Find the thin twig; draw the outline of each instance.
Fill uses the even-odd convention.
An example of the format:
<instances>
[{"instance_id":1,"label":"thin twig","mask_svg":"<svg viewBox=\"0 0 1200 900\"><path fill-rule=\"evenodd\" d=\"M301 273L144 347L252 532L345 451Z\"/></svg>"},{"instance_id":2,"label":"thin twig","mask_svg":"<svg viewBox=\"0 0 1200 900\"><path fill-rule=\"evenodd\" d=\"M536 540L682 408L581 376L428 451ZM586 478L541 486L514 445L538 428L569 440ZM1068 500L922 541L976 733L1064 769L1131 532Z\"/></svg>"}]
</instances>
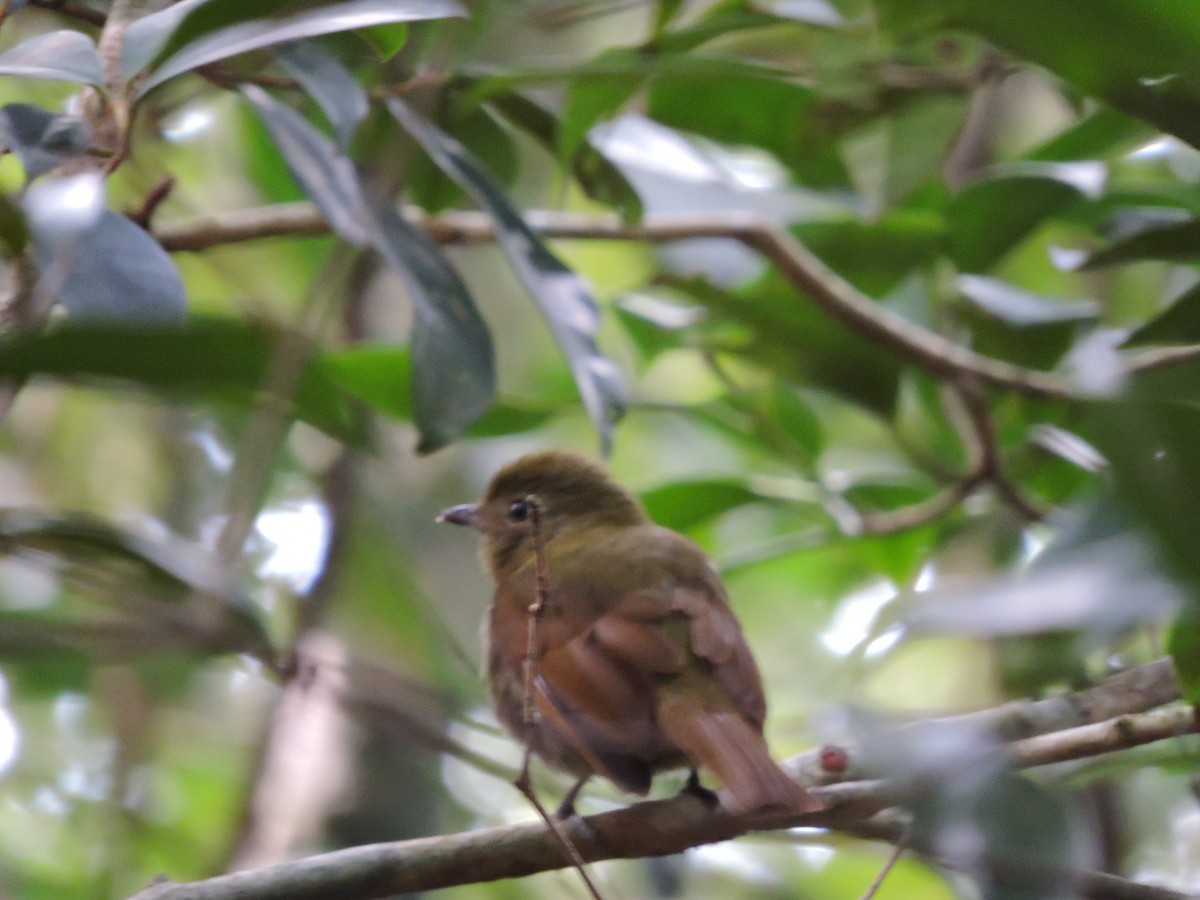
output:
<instances>
[{"instance_id":1,"label":"thin twig","mask_svg":"<svg viewBox=\"0 0 1200 900\"><path fill-rule=\"evenodd\" d=\"M974 477L991 484L1002 501L1027 522L1043 521L1046 514L1024 496L1004 471L994 422L985 397L974 385L957 383L954 390L962 403L973 438L967 444L974 449L975 460Z\"/></svg>"},{"instance_id":2,"label":"thin twig","mask_svg":"<svg viewBox=\"0 0 1200 900\"><path fill-rule=\"evenodd\" d=\"M154 185L147 194L139 208L127 213L127 217L145 230L149 230L152 218L159 207L167 198L173 190L176 183L175 178L167 175Z\"/></svg>"},{"instance_id":3,"label":"thin twig","mask_svg":"<svg viewBox=\"0 0 1200 900\"><path fill-rule=\"evenodd\" d=\"M862 896L860 900L873 900L883 883L907 848L908 836L907 831L896 841L891 853L881 869L877 874Z\"/></svg>"},{"instance_id":4,"label":"thin twig","mask_svg":"<svg viewBox=\"0 0 1200 900\"><path fill-rule=\"evenodd\" d=\"M537 796L532 783L530 772L537 715L535 699L537 661L540 655L539 626L548 604L548 567L544 547L541 523L541 507L536 495L528 495L524 501L527 505L535 560L535 600L527 609L527 644L524 665L524 690L523 705L524 749L521 770L514 784L530 803L547 826L573 866L578 872L590 894L596 900L603 900L585 867L585 861L577 848L564 832L559 821L549 814Z\"/></svg>"}]
</instances>

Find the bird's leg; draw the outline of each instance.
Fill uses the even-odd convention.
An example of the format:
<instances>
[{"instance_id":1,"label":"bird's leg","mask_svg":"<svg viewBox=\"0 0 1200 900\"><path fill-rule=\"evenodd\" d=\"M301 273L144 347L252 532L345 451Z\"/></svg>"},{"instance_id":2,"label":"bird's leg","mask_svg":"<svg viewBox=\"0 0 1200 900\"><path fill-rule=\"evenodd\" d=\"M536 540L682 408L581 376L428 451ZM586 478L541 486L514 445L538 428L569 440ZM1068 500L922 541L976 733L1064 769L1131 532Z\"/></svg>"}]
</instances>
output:
<instances>
[{"instance_id":1,"label":"bird's leg","mask_svg":"<svg viewBox=\"0 0 1200 900\"><path fill-rule=\"evenodd\" d=\"M568 792L560 804L555 813L555 817L560 820L565 820L573 817L577 814L574 805L576 800L581 790L590 777L590 775L584 775L578 779Z\"/></svg>"},{"instance_id":2,"label":"bird's leg","mask_svg":"<svg viewBox=\"0 0 1200 900\"><path fill-rule=\"evenodd\" d=\"M719 799L716 793L700 784L697 770L693 767L680 793L695 796L707 807L711 809L718 805Z\"/></svg>"}]
</instances>

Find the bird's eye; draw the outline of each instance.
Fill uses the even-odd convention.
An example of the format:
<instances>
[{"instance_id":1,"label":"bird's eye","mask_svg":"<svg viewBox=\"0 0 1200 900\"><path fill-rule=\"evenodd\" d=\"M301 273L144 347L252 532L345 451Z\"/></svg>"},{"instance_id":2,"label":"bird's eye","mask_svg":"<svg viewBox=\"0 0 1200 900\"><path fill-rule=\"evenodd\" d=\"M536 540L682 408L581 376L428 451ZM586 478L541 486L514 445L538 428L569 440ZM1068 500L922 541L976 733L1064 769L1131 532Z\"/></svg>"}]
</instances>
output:
<instances>
[{"instance_id":1,"label":"bird's eye","mask_svg":"<svg viewBox=\"0 0 1200 900\"><path fill-rule=\"evenodd\" d=\"M526 499L513 500L509 507L507 516L510 521L517 522L523 522L528 518L530 510L530 506Z\"/></svg>"}]
</instances>

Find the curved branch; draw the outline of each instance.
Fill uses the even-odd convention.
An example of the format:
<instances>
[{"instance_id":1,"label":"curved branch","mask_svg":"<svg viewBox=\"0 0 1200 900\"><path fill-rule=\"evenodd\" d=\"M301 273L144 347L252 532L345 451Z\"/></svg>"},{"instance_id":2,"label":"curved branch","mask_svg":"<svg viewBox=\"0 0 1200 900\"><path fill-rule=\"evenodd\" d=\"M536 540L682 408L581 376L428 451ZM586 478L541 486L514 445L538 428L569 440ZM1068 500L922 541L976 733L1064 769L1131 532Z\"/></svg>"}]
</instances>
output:
<instances>
[{"instance_id":1,"label":"curved branch","mask_svg":"<svg viewBox=\"0 0 1200 900\"><path fill-rule=\"evenodd\" d=\"M829 316L934 375L958 377L1035 396L1064 400L1078 395L1075 387L1067 378L987 357L911 322L854 288L796 239L785 227L748 214L658 215L637 224L623 224L617 217L544 212L528 212L526 221L546 238L624 240L663 243L689 239L720 238L738 241L771 261L783 275ZM193 252L224 244L277 236L312 236L329 234L328 226L312 203L294 203L227 213L154 229L155 236L167 250ZM456 211L431 217L419 210L409 209L406 216L440 243L485 243L494 240L496 232L492 217L480 212ZM1200 345L1147 351L1128 357L1127 373L1197 358L1200 353Z\"/></svg>"}]
</instances>

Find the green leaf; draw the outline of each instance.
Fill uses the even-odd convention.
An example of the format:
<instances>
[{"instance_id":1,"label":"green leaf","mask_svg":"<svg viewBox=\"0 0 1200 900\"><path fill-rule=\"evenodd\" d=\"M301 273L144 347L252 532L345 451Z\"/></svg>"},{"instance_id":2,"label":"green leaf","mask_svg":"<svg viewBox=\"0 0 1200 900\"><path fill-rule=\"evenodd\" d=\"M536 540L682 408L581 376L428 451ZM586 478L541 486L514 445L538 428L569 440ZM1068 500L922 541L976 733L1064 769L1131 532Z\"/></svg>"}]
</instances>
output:
<instances>
[{"instance_id":1,"label":"green leaf","mask_svg":"<svg viewBox=\"0 0 1200 900\"><path fill-rule=\"evenodd\" d=\"M862 291L876 297L883 296L895 290L912 272L938 259L945 238L943 222L938 215L919 210L898 209L875 221L856 218L834 219L799 224L794 229L798 238L836 272Z\"/></svg>"},{"instance_id":2,"label":"green leaf","mask_svg":"<svg viewBox=\"0 0 1200 900\"><path fill-rule=\"evenodd\" d=\"M960 271L985 272L1047 219L1061 212L1082 195L1076 186L1049 175L1016 174L990 177L969 185L953 199L946 211L947 231L951 255Z\"/></svg>"},{"instance_id":3,"label":"green leaf","mask_svg":"<svg viewBox=\"0 0 1200 900\"><path fill-rule=\"evenodd\" d=\"M401 100L394 98L388 101L389 110L432 159L494 217L497 226L499 243L520 280L532 294L570 366L581 397L605 448L610 444L613 426L625 407L624 390L619 373L613 363L601 354L594 340L600 317L598 306L584 280L565 266L546 246L478 162L458 142L412 112Z\"/></svg>"},{"instance_id":4,"label":"green leaf","mask_svg":"<svg viewBox=\"0 0 1200 900\"><path fill-rule=\"evenodd\" d=\"M749 488L741 479L725 478L713 478L668 483L642 493L641 499L651 519L661 525L679 531L686 531L706 521L747 503L760 502L765 498Z\"/></svg>"},{"instance_id":5,"label":"green leaf","mask_svg":"<svg viewBox=\"0 0 1200 900\"><path fill-rule=\"evenodd\" d=\"M41 35L31 38L0 54L0 75L6 75L98 85L103 84L104 77L96 47L90 38L80 32L63 30Z\"/></svg>"},{"instance_id":6,"label":"green leaf","mask_svg":"<svg viewBox=\"0 0 1200 900\"><path fill-rule=\"evenodd\" d=\"M0 193L0 237L11 258L19 256L29 241L29 226L23 211L8 195Z\"/></svg>"},{"instance_id":7,"label":"green leaf","mask_svg":"<svg viewBox=\"0 0 1200 900\"><path fill-rule=\"evenodd\" d=\"M1036 0L1012 0L1002 4L980 0L879 0L883 22L886 26L923 29L941 25L970 29L1015 56L1042 65L1087 94L1102 99L1116 108L1200 147L1200 26L1200 20L1189 3L1163 3L1158 0L1058 0L1052 4Z\"/></svg>"},{"instance_id":8,"label":"green leaf","mask_svg":"<svg viewBox=\"0 0 1200 900\"><path fill-rule=\"evenodd\" d=\"M1152 225L1128 235L1088 257L1082 268L1089 269L1121 263L1149 259L1176 261L1189 261L1200 259L1200 219L1194 219L1163 225Z\"/></svg>"},{"instance_id":9,"label":"green leaf","mask_svg":"<svg viewBox=\"0 0 1200 900\"><path fill-rule=\"evenodd\" d=\"M600 120L610 118L639 90L647 76L650 60L638 50L615 49L602 53L594 59L578 77L572 79L563 104L562 116L558 130L558 154L560 159L567 160L573 159L584 144L591 129Z\"/></svg>"},{"instance_id":10,"label":"green leaf","mask_svg":"<svg viewBox=\"0 0 1200 900\"><path fill-rule=\"evenodd\" d=\"M348 146L358 125L370 110L366 93L345 67L330 53L314 41L301 41L284 44L276 52L277 58L319 106L332 126L339 146L344 148Z\"/></svg>"},{"instance_id":11,"label":"green leaf","mask_svg":"<svg viewBox=\"0 0 1200 900\"><path fill-rule=\"evenodd\" d=\"M19 546L68 559L75 563L120 559L134 564L152 581L180 592L174 599L193 591L211 592L221 589L224 580L215 569L203 566L204 552L197 547L164 540L150 540L120 529L95 517L82 514L48 513L34 510L9 508L0 511L0 539L8 550Z\"/></svg>"},{"instance_id":12,"label":"green leaf","mask_svg":"<svg viewBox=\"0 0 1200 900\"><path fill-rule=\"evenodd\" d=\"M1130 384L1131 399L1118 401L1094 401L1086 405L1086 436L1108 460L1114 493L1118 501L1149 531L1173 572L1193 585L1200 584L1200 559L1195 550L1195 537L1200 528L1200 458L1195 448L1200 445L1200 408L1197 384L1198 365L1183 365L1156 372L1141 373ZM1191 611L1200 610L1192 596Z\"/></svg>"},{"instance_id":13,"label":"green leaf","mask_svg":"<svg viewBox=\"0 0 1200 900\"><path fill-rule=\"evenodd\" d=\"M715 330L731 320L749 329L746 338L727 338L716 344L725 351L739 354L752 363L789 380L826 389L869 408L889 415L893 408L900 366L893 358L864 343L858 335L831 319L795 293L795 289L774 271L756 283L738 291L724 291L701 279L664 278L663 282L675 287L714 313L708 330Z\"/></svg>"},{"instance_id":14,"label":"green leaf","mask_svg":"<svg viewBox=\"0 0 1200 900\"><path fill-rule=\"evenodd\" d=\"M656 0L655 7L656 5L654 20L654 30L657 34L662 31L678 13L683 5L683 0Z\"/></svg>"},{"instance_id":15,"label":"green leaf","mask_svg":"<svg viewBox=\"0 0 1200 900\"><path fill-rule=\"evenodd\" d=\"M431 240L384 202L369 203L352 161L302 117L255 86L246 85L243 91L258 109L294 175L337 232L352 243L369 244L407 281L415 312L412 336L414 376L412 383L415 421L421 434L418 452L430 452L452 441L491 404L494 391L494 360L490 336L465 284Z\"/></svg>"},{"instance_id":16,"label":"green leaf","mask_svg":"<svg viewBox=\"0 0 1200 900\"><path fill-rule=\"evenodd\" d=\"M375 345L361 345L328 354L326 360L331 376L378 412L396 420L412 421L410 350L405 346L379 344ZM553 409L528 407L514 402L496 402L467 428L466 434L473 437L494 436L524 432L544 424L553 413Z\"/></svg>"},{"instance_id":17,"label":"green leaf","mask_svg":"<svg viewBox=\"0 0 1200 900\"><path fill-rule=\"evenodd\" d=\"M377 250L408 282L415 313L411 340L414 417L421 436L418 452L429 453L457 439L492 403L495 389L494 355L490 335L463 281L429 238L389 207L375 212Z\"/></svg>"},{"instance_id":18,"label":"green leaf","mask_svg":"<svg viewBox=\"0 0 1200 900\"><path fill-rule=\"evenodd\" d=\"M255 610L242 595L229 592L229 583L205 550L182 540L161 536L153 540L128 532L98 518L80 513L43 512L31 509L7 509L0 512L0 542L9 554L32 550L38 557L53 556L57 568L118 571L128 588L133 586L131 575L136 576L156 601L181 604L201 593L222 600L228 616L215 647L258 653L264 660L271 654L271 643ZM66 647L71 643L60 626L74 620L59 609L29 613L7 612L3 630L8 643L1 648L7 657L21 652L22 642L14 632L22 625L27 626L30 650L53 652L60 649L56 641L40 642L35 638L47 634L63 636ZM87 623L79 628L80 649L90 650ZM106 620L109 635L119 639L120 621Z\"/></svg>"},{"instance_id":19,"label":"green leaf","mask_svg":"<svg viewBox=\"0 0 1200 900\"><path fill-rule=\"evenodd\" d=\"M409 27L404 23L393 23L368 27L360 30L358 34L372 50L381 62L385 62L391 59L402 50L409 40Z\"/></svg>"},{"instance_id":20,"label":"green leaf","mask_svg":"<svg viewBox=\"0 0 1200 900\"><path fill-rule=\"evenodd\" d=\"M370 243L371 237L367 225L370 215L353 162L299 113L276 100L259 86L246 84L242 88L242 93L254 106L297 183L319 209L331 228L343 239L360 246Z\"/></svg>"},{"instance_id":21,"label":"green leaf","mask_svg":"<svg viewBox=\"0 0 1200 900\"><path fill-rule=\"evenodd\" d=\"M235 0L209 0L187 14L156 56L157 65L138 93L139 97L171 78L204 65L254 50L285 42L390 23L463 16L467 13L457 0L350 0L301 10L289 16L272 17L295 3L284 0L259 0L253 5Z\"/></svg>"},{"instance_id":22,"label":"green leaf","mask_svg":"<svg viewBox=\"0 0 1200 900\"><path fill-rule=\"evenodd\" d=\"M961 129L966 110L966 99L959 97L935 95L923 98L873 119L848 135L842 143L842 155L851 181L870 213L877 215L896 206L908 198L919 188L936 177L940 165Z\"/></svg>"},{"instance_id":23,"label":"green leaf","mask_svg":"<svg viewBox=\"0 0 1200 900\"><path fill-rule=\"evenodd\" d=\"M115 379L162 392L206 396L254 409L259 402L273 361L288 338L281 330L222 318L192 318L180 326L132 328L100 324L63 323L50 332L12 335L0 341L0 376L17 379L41 376L86 380ZM352 398L330 377L320 357L315 355L304 369L290 409L294 416L353 446L364 447L369 443L366 423Z\"/></svg>"},{"instance_id":24,"label":"green leaf","mask_svg":"<svg viewBox=\"0 0 1200 900\"><path fill-rule=\"evenodd\" d=\"M1150 140L1156 132L1144 122L1108 107L1095 111L1028 154L1026 158L1034 160L1059 161L1100 158L1115 155Z\"/></svg>"},{"instance_id":25,"label":"green leaf","mask_svg":"<svg viewBox=\"0 0 1200 900\"><path fill-rule=\"evenodd\" d=\"M481 161L501 184L512 184L516 179L519 168L519 162L510 130L503 127L488 107L475 107L460 111L446 108L455 105L443 99L444 118L440 120L440 127L453 133L456 139ZM432 214L457 207L469 202L462 188L442 171L440 167L418 147L415 151L409 169L405 172L410 200Z\"/></svg>"},{"instance_id":26,"label":"green leaf","mask_svg":"<svg viewBox=\"0 0 1200 900\"><path fill-rule=\"evenodd\" d=\"M643 206L640 198L623 173L589 142L585 140L570 161L572 173L587 196L618 211L623 221L629 223L640 221L643 213ZM516 92L502 91L489 97L488 104L496 109L510 122L530 134L552 152L561 146L558 121L551 112L534 101Z\"/></svg>"},{"instance_id":27,"label":"green leaf","mask_svg":"<svg viewBox=\"0 0 1200 900\"><path fill-rule=\"evenodd\" d=\"M820 114L817 94L812 88L784 80L778 73L759 66L723 60L692 59L692 68L683 71L656 72L647 93L648 114L657 122L731 146L744 145L758 147L774 155L802 183L818 186L846 183L846 173L835 151L839 129L833 124L837 117Z\"/></svg>"},{"instance_id":28,"label":"green leaf","mask_svg":"<svg viewBox=\"0 0 1200 900\"><path fill-rule=\"evenodd\" d=\"M1126 339L1123 346L1138 346L1150 344L1185 344L1200 343L1200 285L1196 285L1176 297L1165 310L1145 323Z\"/></svg>"},{"instance_id":29,"label":"green leaf","mask_svg":"<svg viewBox=\"0 0 1200 900\"><path fill-rule=\"evenodd\" d=\"M1167 652L1173 659L1184 699L1193 705L1200 704L1200 618L1193 608L1180 615L1173 623L1168 633L1166 647Z\"/></svg>"}]
</instances>

